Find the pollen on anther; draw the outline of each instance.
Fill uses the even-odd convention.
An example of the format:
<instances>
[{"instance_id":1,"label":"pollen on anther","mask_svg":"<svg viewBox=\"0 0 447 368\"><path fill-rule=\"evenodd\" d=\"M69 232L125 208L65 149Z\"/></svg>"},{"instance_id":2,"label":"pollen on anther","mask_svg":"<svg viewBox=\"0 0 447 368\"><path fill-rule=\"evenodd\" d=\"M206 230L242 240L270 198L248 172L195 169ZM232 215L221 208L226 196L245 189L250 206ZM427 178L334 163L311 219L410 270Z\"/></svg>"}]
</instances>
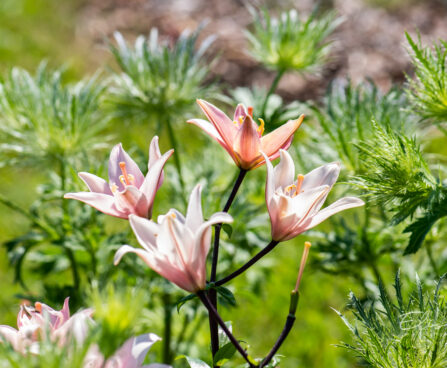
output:
<instances>
[{"instance_id":1,"label":"pollen on anther","mask_svg":"<svg viewBox=\"0 0 447 368\"><path fill-rule=\"evenodd\" d=\"M302 184L304 180L304 175L300 174L297 177L296 193L299 194L301 190Z\"/></svg>"}]
</instances>

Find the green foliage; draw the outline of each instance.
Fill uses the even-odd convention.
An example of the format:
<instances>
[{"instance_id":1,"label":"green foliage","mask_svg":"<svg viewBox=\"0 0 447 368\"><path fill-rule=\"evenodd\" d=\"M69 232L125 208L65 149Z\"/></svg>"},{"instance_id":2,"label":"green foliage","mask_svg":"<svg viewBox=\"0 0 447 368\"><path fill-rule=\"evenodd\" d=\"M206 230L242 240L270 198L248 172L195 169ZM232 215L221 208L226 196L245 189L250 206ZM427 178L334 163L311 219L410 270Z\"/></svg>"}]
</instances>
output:
<instances>
[{"instance_id":1,"label":"green foliage","mask_svg":"<svg viewBox=\"0 0 447 368\"><path fill-rule=\"evenodd\" d=\"M104 87L96 77L71 85L65 85L62 81L62 74L61 70L51 71L42 63L34 76L20 68L13 68L8 75L0 84L0 164L11 166L15 165L28 166L42 165L48 168L76 160L80 155L107 147L104 137L98 141L98 134L103 131L108 121L107 115L100 112L99 105L100 99L104 91Z\"/></svg>"},{"instance_id":2,"label":"green foliage","mask_svg":"<svg viewBox=\"0 0 447 368\"><path fill-rule=\"evenodd\" d=\"M417 288L411 292L407 298L404 298L399 273L397 273L395 281L395 297L391 298L387 293L383 284L379 282L379 303L373 302L362 303L352 292L350 296L350 303L353 310L355 319L360 326L354 326L343 316L339 313L345 323L354 335L354 345L344 343L343 347L352 351L373 367L387 368L404 367L432 368L437 367L441 368L447 366L447 352L445 348L447 341L447 309L444 299L441 295L441 283L444 277L439 280L433 293L424 292L422 284L417 276Z\"/></svg>"},{"instance_id":3,"label":"green foliage","mask_svg":"<svg viewBox=\"0 0 447 368\"><path fill-rule=\"evenodd\" d=\"M408 93L412 103L417 111L423 119L430 119L437 123L441 123L447 121L447 72L446 67L447 45L446 41L440 40L438 44L434 44L433 47L423 47L419 38L417 43L412 39L408 33L406 35L410 48L410 53L415 70L415 78L406 77L409 83ZM440 127L446 135L447 132Z\"/></svg>"},{"instance_id":4,"label":"green foliage","mask_svg":"<svg viewBox=\"0 0 447 368\"><path fill-rule=\"evenodd\" d=\"M267 10L260 12L250 8L253 18L253 32L245 32L250 43L250 51L253 57L265 66L278 71L312 71L323 65L327 60L330 49L330 43L327 39L340 22L332 12L318 17L315 11L305 20L301 18L296 10L291 10L280 14L278 18L272 18Z\"/></svg>"},{"instance_id":5,"label":"green foliage","mask_svg":"<svg viewBox=\"0 0 447 368\"><path fill-rule=\"evenodd\" d=\"M208 37L196 49L200 28L194 32L183 32L171 48L168 43L163 43L159 38L157 29L152 29L148 38L141 36L137 38L133 47L128 45L119 32L115 33L116 46L111 44L110 48L121 70L121 73L115 73L112 78L112 83L108 100L119 117L129 118L134 121L147 122L152 120L157 122L159 129L167 120L178 117L194 108L196 99L210 95L214 89L212 84L204 85L210 66L204 55L215 37Z\"/></svg>"}]
</instances>

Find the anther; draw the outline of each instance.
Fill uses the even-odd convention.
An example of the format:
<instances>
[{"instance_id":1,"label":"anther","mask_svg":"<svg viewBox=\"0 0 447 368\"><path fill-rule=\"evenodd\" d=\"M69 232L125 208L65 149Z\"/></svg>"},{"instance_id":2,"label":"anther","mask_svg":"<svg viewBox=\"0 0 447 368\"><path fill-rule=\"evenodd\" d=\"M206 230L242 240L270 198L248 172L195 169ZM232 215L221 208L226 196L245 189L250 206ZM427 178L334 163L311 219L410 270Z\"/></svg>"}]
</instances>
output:
<instances>
[{"instance_id":1,"label":"anther","mask_svg":"<svg viewBox=\"0 0 447 368\"><path fill-rule=\"evenodd\" d=\"M247 109L248 115L251 115L249 116L253 117L253 106L249 106Z\"/></svg>"},{"instance_id":2,"label":"anther","mask_svg":"<svg viewBox=\"0 0 447 368\"><path fill-rule=\"evenodd\" d=\"M301 190L302 184L304 180L304 175L300 174L297 177L296 194L299 194Z\"/></svg>"},{"instance_id":3,"label":"anther","mask_svg":"<svg viewBox=\"0 0 447 368\"><path fill-rule=\"evenodd\" d=\"M120 162L119 165L123 175L119 177L121 181L121 177L123 178L125 183L122 183L126 185L131 185L131 183L130 183L126 168L126 163L124 162Z\"/></svg>"},{"instance_id":4,"label":"anther","mask_svg":"<svg viewBox=\"0 0 447 368\"><path fill-rule=\"evenodd\" d=\"M42 304L40 302L36 302L35 305L35 310L40 313L42 313Z\"/></svg>"},{"instance_id":5,"label":"anther","mask_svg":"<svg viewBox=\"0 0 447 368\"><path fill-rule=\"evenodd\" d=\"M258 120L260 121L260 125L257 130L260 136L264 133L265 127L265 123L263 119L259 118Z\"/></svg>"}]
</instances>

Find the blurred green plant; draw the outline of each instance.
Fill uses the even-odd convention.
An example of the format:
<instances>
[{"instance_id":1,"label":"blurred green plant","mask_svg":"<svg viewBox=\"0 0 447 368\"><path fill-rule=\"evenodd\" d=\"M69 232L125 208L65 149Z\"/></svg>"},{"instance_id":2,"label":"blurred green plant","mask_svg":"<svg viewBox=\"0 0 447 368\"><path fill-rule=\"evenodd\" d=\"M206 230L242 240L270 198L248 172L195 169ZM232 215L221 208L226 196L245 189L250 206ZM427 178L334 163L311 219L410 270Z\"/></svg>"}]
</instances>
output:
<instances>
[{"instance_id":1,"label":"blurred green plant","mask_svg":"<svg viewBox=\"0 0 447 368\"><path fill-rule=\"evenodd\" d=\"M409 86L407 90L410 100L417 111L423 119L433 121L443 133L447 135L447 131L441 124L447 122L447 72L446 67L447 45L445 41L441 40L432 47L423 47L419 36L416 43L407 32L406 36L409 46L409 51L415 71L415 75L414 79L408 76L407 79Z\"/></svg>"},{"instance_id":2,"label":"blurred green plant","mask_svg":"<svg viewBox=\"0 0 447 368\"><path fill-rule=\"evenodd\" d=\"M343 343L341 346L351 351L372 367L389 368L402 367L439 368L447 366L447 350L444 348L447 342L447 308L441 292L441 284L446 276L440 278L433 293L425 292L420 279L416 276L417 286L405 299L399 274L397 272L394 285L395 291L395 298L391 298L388 294L383 283L379 282L379 301L369 301L363 303L351 292L350 297L350 303L356 322L361 326L354 326L341 313L337 312L354 336L354 344Z\"/></svg>"},{"instance_id":3,"label":"blurred green plant","mask_svg":"<svg viewBox=\"0 0 447 368\"><path fill-rule=\"evenodd\" d=\"M74 163L81 156L107 147L107 137L103 136L98 140L99 134L103 131L109 120L109 116L101 112L99 105L100 100L104 91L104 87L96 77L70 85L65 85L62 81L63 74L61 70L50 71L43 62L34 76L20 68L13 68L7 77L0 81L0 163L4 166L18 166L39 167L56 171L60 170L60 175L65 176L67 163Z\"/></svg>"}]
</instances>

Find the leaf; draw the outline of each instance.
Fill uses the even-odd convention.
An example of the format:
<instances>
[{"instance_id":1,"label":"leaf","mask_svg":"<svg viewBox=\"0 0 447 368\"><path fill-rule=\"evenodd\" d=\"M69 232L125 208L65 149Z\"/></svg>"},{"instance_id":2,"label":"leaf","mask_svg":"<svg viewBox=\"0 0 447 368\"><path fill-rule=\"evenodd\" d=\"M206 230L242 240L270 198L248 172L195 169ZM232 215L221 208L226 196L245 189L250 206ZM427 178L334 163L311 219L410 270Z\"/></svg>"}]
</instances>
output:
<instances>
[{"instance_id":1,"label":"leaf","mask_svg":"<svg viewBox=\"0 0 447 368\"><path fill-rule=\"evenodd\" d=\"M225 364L228 360L232 358L236 351L236 349L234 345L230 342L221 347L217 352L214 357L214 365L219 367Z\"/></svg>"},{"instance_id":2,"label":"leaf","mask_svg":"<svg viewBox=\"0 0 447 368\"><path fill-rule=\"evenodd\" d=\"M186 359L188 363L191 368L210 368L210 366L206 363L199 359L193 358L183 355L176 357L176 360L181 359Z\"/></svg>"},{"instance_id":3,"label":"leaf","mask_svg":"<svg viewBox=\"0 0 447 368\"><path fill-rule=\"evenodd\" d=\"M224 331L220 326L218 326L219 344L219 348L221 348L225 345L230 342L229 338L228 337ZM225 321L225 324L230 332L232 332L232 322L230 321Z\"/></svg>"},{"instance_id":4,"label":"leaf","mask_svg":"<svg viewBox=\"0 0 447 368\"><path fill-rule=\"evenodd\" d=\"M428 217L423 217L416 219L416 221L411 224L404 229L404 233L411 233L410 237L409 242L404 252L404 255L412 254L417 252L423 244L425 238L432 227L437 220L438 219L431 216L426 216Z\"/></svg>"},{"instance_id":5,"label":"leaf","mask_svg":"<svg viewBox=\"0 0 447 368\"><path fill-rule=\"evenodd\" d=\"M197 297L197 295L195 294L190 294L180 299L176 304L177 308L177 312L179 312L182 306L188 301L193 299Z\"/></svg>"},{"instance_id":6,"label":"leaf","mask_svg":"<svg viewBox=\"0 0 447 368\"><path fill-rule=\"evenodd\" d=\"M226 224L226 223L222 225L222 229L227 235L230 240L232 235L233 230L232 226L230 224Z\"/></svg>"},{"instance_id":7,"label":"leaf","mask_svg":"<svg viewBox=\"0 0 447 368\"><path fill-rule=\"evenodd\" d=\"M219 286L215 288L217 292L223 299L226 302L230 305L232 306L236 306L236 300L233 293L227 288L223 286Z\"/></svg>"}]
</instances>

